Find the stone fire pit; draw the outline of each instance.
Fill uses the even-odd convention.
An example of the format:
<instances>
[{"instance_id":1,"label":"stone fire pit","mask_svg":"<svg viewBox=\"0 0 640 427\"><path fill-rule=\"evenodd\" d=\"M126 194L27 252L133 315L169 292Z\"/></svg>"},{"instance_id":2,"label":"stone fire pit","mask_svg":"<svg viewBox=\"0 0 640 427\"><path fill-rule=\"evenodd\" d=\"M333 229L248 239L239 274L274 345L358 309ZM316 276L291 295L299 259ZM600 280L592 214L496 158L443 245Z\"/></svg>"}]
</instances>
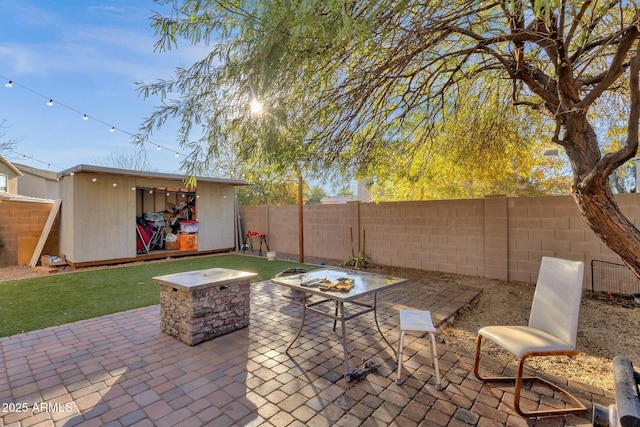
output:
<instances>
[{"instance_id":1,"label":"stone fire pit","mask_svg":"<svg viewBox=\"0 0 640 427\"><path fill-rule=\"evenodd\" d=\"M160 286L161 330L189 345L194 345L248 326L250 310L250 283L258 274L221 268L215 268L153 277L153 281Z\"/></svg>"}]
</instances>

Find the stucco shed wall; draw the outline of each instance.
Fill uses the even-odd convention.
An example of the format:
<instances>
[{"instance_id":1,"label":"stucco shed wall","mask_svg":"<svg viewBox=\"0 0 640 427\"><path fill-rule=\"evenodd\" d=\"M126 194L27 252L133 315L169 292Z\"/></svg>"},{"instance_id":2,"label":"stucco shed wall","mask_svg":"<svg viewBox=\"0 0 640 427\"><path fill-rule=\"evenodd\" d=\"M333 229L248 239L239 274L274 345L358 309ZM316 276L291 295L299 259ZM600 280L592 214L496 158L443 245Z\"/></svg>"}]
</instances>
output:
<instances>
[{"instance_id":1,"label":"stucco shed wall","mask_svg":"<svg viewBox=\"0 0 640 427\"><path fill-rule=\"evenodd\" d=\"M161 211L166 208L164 194L171 190L162 190L162 195L151 199L146 197L142 203L135 188L181 189L183 183L179 180L111 175L84 172L63 177L61 184L62 207L63 211L60 234L60 252L65 254L70 262L75 264L123 259L130 259L136 257L136 233L135 220L143 204L145 211ZM198 251L207 251L234 248L234 215L235 191L232 185L207 182L198 182L196 205L199 224L198 239Z\"/></svg>"}]
</instances>

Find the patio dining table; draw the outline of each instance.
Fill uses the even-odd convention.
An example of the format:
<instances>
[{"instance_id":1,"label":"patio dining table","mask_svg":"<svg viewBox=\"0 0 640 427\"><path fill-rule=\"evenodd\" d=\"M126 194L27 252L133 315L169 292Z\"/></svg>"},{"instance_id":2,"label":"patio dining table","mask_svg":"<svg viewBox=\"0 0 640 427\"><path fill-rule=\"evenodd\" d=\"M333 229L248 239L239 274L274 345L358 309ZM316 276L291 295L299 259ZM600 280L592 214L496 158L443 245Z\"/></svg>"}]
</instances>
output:
<instances>
[{"instance_id":1,"label":"patio dining table","mask_svg":"<svg viewBox=\"0 0 640 427\"><path fill-rule=\"evenodd\" d=\"M395 356L395 350L380 329L377 316L378 293L407 283L407 279L352 270L337 268L324 268L296 275L276 277L271 279L272 283L285 286L301 294L301 300L303 311L299 329L296 336L286 350L287 354L291 347L300 335L304 327L307 311L335 320L333 328L335 332L337 322L341 321L341 336L343 351L345 374L346 378L350 376L349 355L347 344L347 321L368 313L373 312L376 328ZM331 290L323 290L323 279L335 283L345 280L352 281L353 287L347 292L343 292ZM320 300L308 300L313 295L320 296ZM336 306L327 309L326 305L332 303ZM363 297L369 297L368 301L362 301ZM344 311L347 304L348 314Z\"/></svg>"}]
</instances>

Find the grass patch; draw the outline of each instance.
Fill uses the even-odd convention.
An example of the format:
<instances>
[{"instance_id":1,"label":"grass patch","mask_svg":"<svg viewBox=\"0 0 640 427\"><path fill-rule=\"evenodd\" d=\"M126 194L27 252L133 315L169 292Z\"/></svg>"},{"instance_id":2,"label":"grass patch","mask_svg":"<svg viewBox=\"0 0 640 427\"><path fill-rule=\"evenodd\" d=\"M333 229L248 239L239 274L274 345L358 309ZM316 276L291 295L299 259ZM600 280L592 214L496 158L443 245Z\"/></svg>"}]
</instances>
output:
<instances>
[{"instance_id":1,"label":"grass patch","mask_svg":"<svg viewBox=\"0 0 640 427\"><path fill-rule=\"evenodd\" d=\"M267 280L279 272L300 265L289 261L268 261L263 258L238 255L216 255L207 257L185 258L178 260L121 266L117 268L109 268L10 281L0 283L0 337L2 337L104 315L152 305L159 304L159 287L152 282L152 277L181 272L211 268L226 268L258 273L257 281ZM313 266L305 265L306 270L313 269Z\"/></svg>"}]
</instances>

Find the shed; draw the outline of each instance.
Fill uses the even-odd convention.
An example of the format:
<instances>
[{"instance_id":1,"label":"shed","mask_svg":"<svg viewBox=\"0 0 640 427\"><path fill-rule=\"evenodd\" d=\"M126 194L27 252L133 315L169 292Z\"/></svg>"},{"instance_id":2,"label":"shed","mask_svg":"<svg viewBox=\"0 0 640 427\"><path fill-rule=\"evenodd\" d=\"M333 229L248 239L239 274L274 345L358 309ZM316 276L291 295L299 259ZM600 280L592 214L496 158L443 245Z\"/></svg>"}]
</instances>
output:
<instances>
[{"instance_id":1,"label":"shed","mask_svg":"<svg viewBox=\"0 0 640 427\"><path fill-rule=\"evenodd\" d=\"M128 170L88 165L79 165L58 173L59 197L62 201L60 216L59 254L64 254L68 263L76 267L205 253L230 251L236 249L237 221L236 186L246 185L245 180L197 177L197 188L186 188L183 183L184 175ZM179 237L189 237L187 246L167 248L163 242L167 235ZM154 238L155 242L149 242L140 230L142 224Z\"/></svg>"}]
</instances>

